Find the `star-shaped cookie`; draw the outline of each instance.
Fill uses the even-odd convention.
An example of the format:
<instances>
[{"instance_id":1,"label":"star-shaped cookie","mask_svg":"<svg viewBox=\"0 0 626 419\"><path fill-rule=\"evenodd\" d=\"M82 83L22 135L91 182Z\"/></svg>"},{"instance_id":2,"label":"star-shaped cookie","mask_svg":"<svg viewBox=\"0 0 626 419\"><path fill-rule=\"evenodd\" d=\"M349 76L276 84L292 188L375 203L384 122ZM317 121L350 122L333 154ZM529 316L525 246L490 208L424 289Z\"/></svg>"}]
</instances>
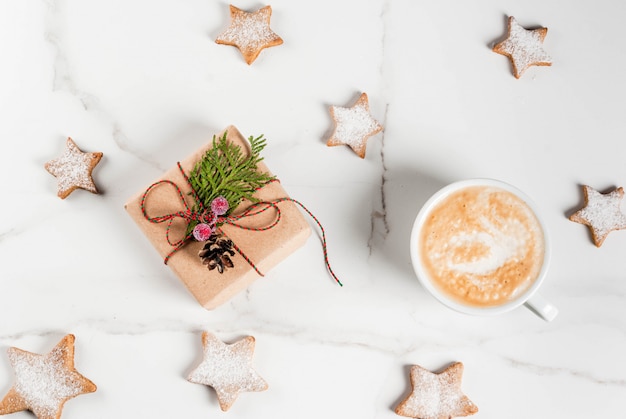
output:
<instances>
[{"instance_id":1,"label":"star-shaped cookie","mask_svg":"<svg viewBox=\"0 0 626 419\"><path fill-rule=\"evenodd\" d=\"M410 395L396 407L395 412L399 415L413 418L426 419L449 419L455 417L472 415L478 411L478 407L461 392L461 384L463 369L463 363L457 362L449 366L442 372L435 374L417 365L411 367L410 376L412 391Z\"/></svg>"},{"instance_id":2,"label":"star-shaped cookie","mask_svg":"<svg viewBox=\"0 0 626 419\"><path fill-rule=\"evenodd\" d=\"M58 196L62 199L64 199L75 190L79 188L98 194L98 191L92 177L92 171L104 155L100 152L91 152L85 153L80 150L72 139L68 138L66 142L66 149L64 153L61 157L50 161L45 164L45 169L57 178L58 188Z\"/></svg>"},{"instance_id":3,"label":"star-shaped cookie","mask_svg":"<svg viewBox=\"0 0 626 419\"><path fill-rule=\"evenodd\" d=\"M272 12L271 6L266 6L254 12L246 12L230 4L231 23L229 27L217 37L215 43L234 46L238 48L249 66L255 60L263 49L282 44L283 40L275 33L270 28L270 19Z\"/></svg>"},{"instance_id":4,"label":"star-shaped cookie","mask_svg":"<svg viewBox=\"0 0 626 419\"><path fill-rule=\"evenodd\" d=\"M531 30L527 30L517 23L514 17L510 16L508 19L508 35L505 40L496 44L493 48L494 52L507 56L511 60L515 77L519 79L527 68L531 66L548 66L552 65L551 58L543 48L543 42L547 33L548 28L540 28Z\"/></svg>"},{"instance_id":5,"label":"star-shaped cookie","mask_svg":"<svg viewBox=\"0 0 626 419\"><path fill-rule=\"evenodd\" d=\"M203 332L202 341L204 360L189 375L187 379L193 383L202 384L213 387L215 389L220 406L223 411L227 411L232 405L241 392L263 391L269 388L267 384L251 366L255 342L255 337L248 336L230 345L224 343L208 332Z\"/></svg>"},{"instance_id":6,"label":"star-shaped cookie","mask_svg":"<svg viewBox=\"0 0 626 419\"><path fill-rule=\"evenodd\" d=\"M4 398L0 403L0 415L29 410L39 419L57 419L61 417L63 405L68 400L79 395L96 391L96 385L79 373L74 366L74 345L75 337L69 333L46 355L35 354L13 347L8 349L8 356L15 373L15 382Z\"/></svg>"},{"instance_id":7,"label":"star-shaped cookie","mask_svg":"<svg viewBox=\"0 0 626 419\"><path fill-rule=\"evenodd\" d=\"M593 240L596 246L600 247L607 236L610 232L615 230L626 229L626 216L620 211L620 204L624 196L624 191L622 187L617 188L609 193L603 194L595 190L589 186L583 185L585 203L584 207L573 214L569 217L569 220L589 226L592 233Z\"/></svg>"},{"instance_id":8,"label":"star-shaped cookie","mask_svg":"<svg viewBox=\"0 0 626 419\"><path fill-rule=\"evenodd\" d=\"M327 142L327 146L349 145L358 156L364 159L366 151L366 143L368 138L382 131L383 127L370 115L368 97L366 93L362 93L356 103L350 108L335 106L330 106L330 113L335 125L334 131Z\"/></svg>"}]
</instances>

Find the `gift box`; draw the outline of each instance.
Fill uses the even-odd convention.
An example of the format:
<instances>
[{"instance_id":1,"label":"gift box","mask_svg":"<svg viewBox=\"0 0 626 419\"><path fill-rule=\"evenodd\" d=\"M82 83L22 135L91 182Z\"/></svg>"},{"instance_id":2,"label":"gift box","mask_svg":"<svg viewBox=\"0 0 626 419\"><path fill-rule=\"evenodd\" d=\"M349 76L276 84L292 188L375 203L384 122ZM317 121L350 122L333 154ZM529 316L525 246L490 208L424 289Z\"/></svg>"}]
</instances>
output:
<instances>
[{"instance_id":1,"label":"gift box","mask_svg":"<svg viewBox=\"0 0 626 419\"><path fill-rule=\"evenodd\" d=\"M254 204L246 199L232 212L231 219L247 214L233 225L224 223L220 228L224 235L233 242L237 251L231 258L234 266L219 273L217 269L209 270L199 257L199 253L205 243L187 239L178 250L175 242L188 236L188 221L183 217L165 217L157 223L153 219L170 214L180 214L194 206L194 193L186 178L196 164L214 143L210 142L169 170L151 186L141 191L125 204L126 210L170 268L204 308L213 309L227 301L304 244L311 232L310 226L294 203L288 197L285 191L278 181L269 182L254 193L254 197L260 201L259 208L266 203L274 203L261 209L245 213ZM226 133L227 141L237 145L249 156L250 144L234 126L230 126L216 138L220 138ZM260 162L257 167L258 171L272 174L264 163Z\"/></svg>"}]
</instances>

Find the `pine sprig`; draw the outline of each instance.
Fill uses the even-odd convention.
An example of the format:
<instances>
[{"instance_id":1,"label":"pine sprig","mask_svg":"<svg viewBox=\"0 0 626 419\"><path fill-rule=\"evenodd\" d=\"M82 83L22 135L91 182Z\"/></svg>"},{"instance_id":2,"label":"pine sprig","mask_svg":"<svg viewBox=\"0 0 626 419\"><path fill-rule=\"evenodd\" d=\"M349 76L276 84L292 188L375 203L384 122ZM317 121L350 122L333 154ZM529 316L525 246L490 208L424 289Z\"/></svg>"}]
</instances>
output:
<instances>
[{"instance_id":1,"label":"pine sprig","mask_svg":"<svg viewBox=\"0 0 626 419\"><path fill-rule=\"evenodd\" d=\"M204 208L209 208L212 201L220 195L228 201L229 209L227 215L239 205L244 198L254 203L259 201L253 195L256 190L276 178L275 177L257 170L258 163L264 159L259 155L266 145L266 141L262 135L258 137L249 136L250 148L250 154L244 154L240 146L227 141L227 136L225 132L221 138L213 137L212 146L196 164L189 175L189 180L201 203ZM193 225L188 226L193 229Z\"/></svg>"}]
</instances>

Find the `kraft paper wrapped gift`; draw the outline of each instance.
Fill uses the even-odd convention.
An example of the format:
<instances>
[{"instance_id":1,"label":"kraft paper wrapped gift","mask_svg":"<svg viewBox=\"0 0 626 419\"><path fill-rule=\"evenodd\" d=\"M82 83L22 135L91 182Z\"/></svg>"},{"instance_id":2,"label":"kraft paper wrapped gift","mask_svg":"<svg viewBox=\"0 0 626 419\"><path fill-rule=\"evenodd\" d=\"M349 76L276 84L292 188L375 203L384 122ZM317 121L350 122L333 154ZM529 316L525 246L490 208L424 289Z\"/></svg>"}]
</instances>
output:
<instances>
[{"instance_id":1,"label":"kraft paper wrapped gift","mask_svg":"<svg viewBox=\"0 0 626 419\"><path fill-rule=\"evenodd\" d=\"M204 243L198 242L192 238L169 258L167 264L203 307L213 309L224 303L246 288L260 276L251 265L237 252L232 258L235 267L226 269L221 275L216 269L210 270L203 264L198 254ZM252 231L225 224L221 228L224 233L243 252L262 274L266 274L269 270L305 243L311 232L310 226L294 203L290 201L282 201L276 204L280 210L280 219L274 227L263 231ZM125 208L163 259L174 250L166 238L168 222L154 223L146 220L141 205L147 187L126 203ZM186 210L174 185L161 183L150 191L144 202L146 212L151 218ZM181 189L182 195L191 209L195 205L191 189L177 165L170 169L156 182L166 180L173 182ZM254 196L261 201L270 201L289 197L279 182L270 182L256 192ZM239 223L248 227L259 228L272 224L276 218L276 211L268 210L261 213L242 219ZM195 164L212 145L212 140L180 163L184 173L188 176ZM249 143L233 125L225 130L228 141L238 145L249 153L250 149ZM172 224L169 233L172 243L186 236L187 221L178 217ZM252 204L244 200L231 215L240 214ZM259 171L270 172L262 161L258 166ZM224 131L216 137L223 137Z\"/></svg>"}]
</instances>

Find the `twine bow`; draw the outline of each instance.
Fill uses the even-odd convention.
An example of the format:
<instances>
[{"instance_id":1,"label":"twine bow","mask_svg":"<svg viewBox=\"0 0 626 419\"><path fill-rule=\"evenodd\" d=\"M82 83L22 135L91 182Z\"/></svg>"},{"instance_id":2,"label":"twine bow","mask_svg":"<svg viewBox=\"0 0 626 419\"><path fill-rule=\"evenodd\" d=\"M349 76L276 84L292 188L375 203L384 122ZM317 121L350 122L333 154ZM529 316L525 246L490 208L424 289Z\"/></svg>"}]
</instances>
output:
<instances>
[{"instance_id":1,"label":"twine bow","mask_svg":"<svg viewBox=\"0 0 626 419\"><path fill-rule=\"evenodd\" d=\"M316 223L320 229L325 264L330 274L339 285L343 286L329 264L325 231L318 219L300 202L291 198L280 198L270 201L262 201L251 204L243 213L233 216L217 216L209 210L205 209L196 192L191 184L179 161L177 165L191 191L198 209L194 211L188 204L183 192L177 184L170 180L161 180L154 183L147 188L143 195L140 203L142 212L146 220L152 223L167 223L165 236L168 243L173 249L163 258L166 265L170 258L188 242L194 236L190 231L179 240L173 241L170 234L173 223L177 219L184 219L188 227L193 221L210 223L217 218L217 225L226 224L249 231L266 231L274 227L280 222L282 214L277 204L286 201L293 202L302 208ZM146 207L147 198L151 191L162 185L172 185L185 209L171 213L152 217L148 215ZM269 210L275 211L275 216L272 222L264 226L258 227L251 227L240 224L239 220L258 215ZM233 243L233 247L260 276L264 276L253 262L237 245ZM216 231L224 234L219 226Z\"/></svg>"}]
</instances>

